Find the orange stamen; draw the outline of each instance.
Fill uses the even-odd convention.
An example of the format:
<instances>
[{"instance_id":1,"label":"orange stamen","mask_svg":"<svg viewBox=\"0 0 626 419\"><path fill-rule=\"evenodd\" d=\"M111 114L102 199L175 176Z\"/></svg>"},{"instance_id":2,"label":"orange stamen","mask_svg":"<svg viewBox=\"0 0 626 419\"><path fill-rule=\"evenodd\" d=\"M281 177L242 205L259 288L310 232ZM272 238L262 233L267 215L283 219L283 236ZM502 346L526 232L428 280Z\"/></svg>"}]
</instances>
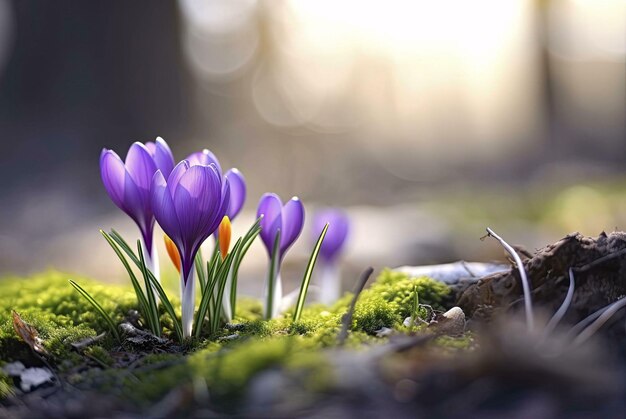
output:
<instances>
[{"instance_id":1,"label":"orange stamen","mask_svg":"<svg viewBox=\"0 0 626 419\"><path fill-rule=\"evenodd\" d=\"M181 268L181 259L177 248L173 241L166 235L164 235L164 240L166 249L169 256L177 270L180 274Z\"/></svg>"}]
</instances>

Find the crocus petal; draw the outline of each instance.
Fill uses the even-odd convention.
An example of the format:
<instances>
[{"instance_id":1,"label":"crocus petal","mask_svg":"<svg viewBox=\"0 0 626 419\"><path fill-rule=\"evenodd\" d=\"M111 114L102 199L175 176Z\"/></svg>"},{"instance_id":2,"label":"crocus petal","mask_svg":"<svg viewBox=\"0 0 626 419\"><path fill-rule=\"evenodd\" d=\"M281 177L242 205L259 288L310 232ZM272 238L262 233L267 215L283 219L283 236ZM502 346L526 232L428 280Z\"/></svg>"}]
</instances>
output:
<instances>
[{"instance_id":1,"label":"crocus petal","mask_svg":"<svg viewBox=\"0 0 626 419\"><path fill-rule=\"evenodd\" d=\"M160 137L155 140L155 148L153 153L152 153L156 168L162 172L165 178L169 177L169 175L173 169L175 164L173 154L167 143Z\"/></svg>"},{"instance_id":2,"label":"crocus petal","mask_svg":"<svg viewBox=\"0 0 626 419\"><path fill-rule=\"evenodd\" d=\"M266 193L261 198L258 207L257 214L257 218L263 215L260 225L261 229L260 235L269 255L271 255L277 230L280 228L282 221L281 210L282 212L282 203L279 197L273 193Z\"/></svg>"},{"instance_id":3,"label":"crocus petal","mask_svg":"<svg viewBox=\"0 0 626 419\"><path fill-rule=\"evenodd\" d=\"M139 189L146 192L146 197L150 188L153 176L157 169L153 159L145 145L135 142L130 146L125 162L126 169Z\"/></svg>"},{"instance_id":4,"label":"crocus petal","mask_svg":"<svg viewBox=\"0 0 626 419\"><path fill-rule=\"evenodd\" d=\"M227 211L230 203L230 183L227 178L222 182L221 199L221 204L219 207L218 211L214 214L214 218L209 229L209 230L214 231L218 228L219 224L224 216L227 215Z\"/></svg>"},{"instance_id":5,"label":"crocus petal","mask_svg":"<svg viewBox=\"0 0 626 419\"><path fill-rule=\"evenodd\" d=\"M238 169L234 168L228 171L225 175L225 178L230 182L230 203L228 211L228 215L231 221L239 214L244 204L246 197L246 185L244 177Z\"/></svg>"},{"instance_id":6,"label":"crocus petal","mask_svg":"<svg viewBox=\"0 0 626 419\"><path fill-rule=\"evenodd\" d=\"M175 190L180 181L181 177L186 173L190 166L186 160L183 160L176 165L167 178L167 186L170 193L173 198Z\"/></svg>"},{"instance_id":7,"label":"crocus petal","mask_svg":"<svg viewBox=\"0 0 626 419\"><path fill-rule=\"evenodd\" d=\"M294 197L286 203L282 210L282 219L281 242L280 246L281 252L282 257L299 236L301 233L303 228L305 213L303 203L296 197Z\"/></svg>"},{"instance_id":8,"label":"crocus petal","mask_svg":"<svg viewBox=\"0 0 626 419\"><path fill-rule=\"evenodd\" d=\"M103 150L100 159L101 177L106 190L113 202L136 222L141 231L145 244L150 248L152 241L152 234L154 222L153 215L150 205L149 198L149 189L145 189L139 188L128 171L124 164L116 153L110 150Z\"/></svg>"},{"instance_id":9,"label":"crocus petal","mask_svg":"<svg viewBox=\"0 0 626 419\"><path fill-rule=\"evenodd\" d=\"M182 240L180 232L180 226L171 194L169 193L168 186L162 173L158 170L154 176L151 191L151 204L154 211L154 216L163 230L174 242L177 246L179 250L182 250Z\"/></svg>"},{"instance_id":10,"label":"crocus petal","mask_svg":"<svg viewBox=\"0 0 626 419\"><path fill-rule=\"evenodd\" d=\"M337 209L325 209L317 212L314 217L312 226L313 240L317 240L326 223L330 224L328 230L320 250L320 256L327 261L332 261L338 256L345 244L349 231L349 219L347 215L344 211Z\"/></svg>"},{"instance_id":11,"label":"crocus petal","mask_svg":"<svg viewBox=\"0 0 626 419\"><path fill-rule=\"evenodd\" d=\"M183 271L186 277L188 271L193 265L193 257L200 245L217 227L219 223L219 218L216 223L215 215L222 203L221 194L222 189L221 178L213 166L191 166L180 179L174 194L174 204L180 225L180 233L183 240Z\"/></svg>"},{"instance_id":12,"label":"crocus petal","mask_svg":"<svg viewBox=\"0 0 626 419\"><path fill-rule=\"evenodd\" d=\"M217 158L210 150L204 148L204 150L190 154L185 160L187 160L191 166L200 165L208 166L213 163L221 177L222 172L221 167Z\"/></svg>"},{"instance_id":13,"label":"crocus petal","mask_svg":"<svg viewBox=\"0 0 626 419\"><path fill-rule=\"evenodd\" d=\"M105 189L113 202L121 209L126 212L124 201L124 186L126 171L124 164L117 154L111 150L103 149L100 158L100 164L101 176Z\"/></svg>"}]
</instances>

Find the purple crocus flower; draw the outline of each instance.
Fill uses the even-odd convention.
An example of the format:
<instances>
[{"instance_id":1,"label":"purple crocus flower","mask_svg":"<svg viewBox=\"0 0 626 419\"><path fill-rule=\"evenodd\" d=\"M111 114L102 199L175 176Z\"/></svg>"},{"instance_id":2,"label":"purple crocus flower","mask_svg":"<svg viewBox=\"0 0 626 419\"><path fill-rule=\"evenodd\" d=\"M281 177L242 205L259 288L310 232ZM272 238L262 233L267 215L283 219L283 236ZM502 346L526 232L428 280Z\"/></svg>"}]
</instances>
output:
<instances>
[{"instance_id":1,"label":"purple crocus flower","mask_svg":"<svg viewBox=\"0 0 626 419\"><path fill-rule=\"evenodd\" d=\"M141 232L141 241L148 269L159 279L159 271L158 256L153 246L153 229L155 220L150 200L150 188L154 174L158 169L167 176L173 170L174 160L171 150L165 141L160 137L154 142L148 142L144 144L136 142L130 146L124 162L113 150L103 149L100 158L100 167L102 180L108 194L114 203L135 221Z\"/></svg>"},{"instance_id":2,"label":"purple crocus flower","mask_svg":"<svg viewBox=\"0 0 626 419\"><path fill-rule=\"evenodd\" d=\"M162 172L157 171L153 178L151 192L151 202L157 222L175 244L181 257L181 293L183 333L185 337L191 336L195 297L195 278L194 259L201 245L218 227L227 210L230 200L229 182L223 179L213 161L209 165L199 164L192 166L184 159L172 171L167 180Z\"/></svg>"},{"instance_id":3,"label":"purple crocus flower","mask_svg":"<svg viewBox=\"0 0 626 419\"><path fill-rule=\"evenodd\" d=\"M227 215L232 222L237 215L238 215L242 208L246 198L246 183L242 173L236 168L232 168L224 174L224 177L228 179L230 186L230 201ZM185 160L189 161L190 166L199 165L203 165L207 166L213 164L221 177L222 174L222 170L217 158L212 152L205 148L204 150L190 154Z\"/></svg>"},{"instance_id":4,"label":"purple crocus flower","mask_svg":"<svg viewBox=\"0 0 626 419\"><path fill-rule=\"evenodd\" d=\"M344 247L349 233L349 219L346 213L340 209L329 208L318 211L313 218L312 230L314 241L318 238L327 222L329 227L320 249L320 260L321 264L318 276L318 281L320 288L320 302L329 305L333 303L340 297L341 289L341 280L337 263L336 262Z\"/></svg>"},{"instance_id":5,"label":"purple crocus flower","mask_svg":"<svg viewBox=\"0 0 626 419\"><path fill-rule=\"evenodd\" d=\"M226 215L228 216L231 222L239 214L245 202L246 196L246 183L242 173L236 168L232 168L223 175L228 181L230 189L230 201ZM217 158L211 151L205 149L201 151L193 153L186 158L189 162L191 166L198 165L208 165L213 164L216 168L221 177L221 167ZM222 302L224 314L228 322L232 319L232 310L229 298L224 298ZM230 295L232 284L232 279L229 274L224 290L224 295ZM213 234L216 245L218 240L218 233L217 230Z\"/></svg>"},{"instance_id":6,"label":"purple crocus flower","mask_svg":"<svg viewBox=\"0 0 626 419\"><path fill-rule=\"evenodd\" d=\"M266 298L269 291L269 281L273 281L274 285L273 303L272 307L266 307L266 318L272 318L277 316L280 302L282 298L282 284L280 276L280 266L287 251L292 245L301 233L303 227L305 214L304 208L300 200L296 196L283 205L281 200L276 194L270 193L265 193L258 204L257 217L263 216L261 223L261 230L260 235L269 255L270 260L274 259L278 265L275 270L275 277L267 279L266 286ZM280 232L280 242L277 250L278 254L273 254L274 243L279 230Z\"/></svg>"},{"instance_id":7,"label":"purple crocus flower","mask_svg":"<svg viewBox=\"0 0 626 419\"><path fill-rule=\"evenodd\" d=\"M246 196L246 185L244 175L236 168L232 168L223 176L228 180L230 187L230 202L227 214L230 220L233 221L235 217L239 214L245 202Z\"/></svg>"}]
</instances>

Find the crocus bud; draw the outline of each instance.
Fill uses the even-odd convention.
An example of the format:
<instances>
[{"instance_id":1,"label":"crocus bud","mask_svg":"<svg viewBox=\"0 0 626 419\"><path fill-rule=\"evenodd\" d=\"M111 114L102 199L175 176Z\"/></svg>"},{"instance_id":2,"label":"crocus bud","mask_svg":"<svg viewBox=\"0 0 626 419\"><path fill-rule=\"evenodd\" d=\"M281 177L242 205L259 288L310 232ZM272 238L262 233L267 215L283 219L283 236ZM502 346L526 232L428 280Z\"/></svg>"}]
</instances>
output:
<instances>
[{"instance_id":1,"label":"crocus bud","mask_svg":"<svg viewBox=\"0 0 626 419\"><path fill-rule=\"evenodd\" d=\"M225 259L228 253L231 239L231 224L230 220L228 216L224 216L219 226L218 230L218 234L220 250L221 256L223 261Z\"/></svg>"},{"instance_id":2,"label":"crocus bud","mask_svg":"<svg viewBox=\"0 0 626 419\"><path fill-rule=\"evenodd\" d=\"M164 235L164 240L166 249L169 256L177 270L180 274L181 268L181 260L180 255L176 246L172 240L166 235Z\"/></svg>"}]
</instances>

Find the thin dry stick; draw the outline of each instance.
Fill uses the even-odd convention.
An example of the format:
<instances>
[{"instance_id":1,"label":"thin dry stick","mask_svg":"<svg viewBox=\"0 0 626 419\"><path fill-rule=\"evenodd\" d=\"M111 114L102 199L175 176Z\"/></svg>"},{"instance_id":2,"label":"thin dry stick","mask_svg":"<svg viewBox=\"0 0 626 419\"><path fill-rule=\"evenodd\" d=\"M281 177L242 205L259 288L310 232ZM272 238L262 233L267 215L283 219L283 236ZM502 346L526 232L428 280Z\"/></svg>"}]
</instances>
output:
<instances>
[{"instance_id":1,"label":"thin dry stick","mask_svg":"<svg viewBox=\"0 0 626 419\"><path fill-rule=\"evenodd\" d=\"M574 271L578 273L582 273L587 271L607 261L617 258L626 254L626 249L622 249L618 251L601 257L581 267L575 268L574 267Z\"/></svg>"},{"instance_id":2,"label":"thin dry stick","mask_svg":"<svg viewBox=\"0 0 626 419\"><path fill-rule=\"evenodd\" d=\"M489 236L493 237L500 242L500 243L516 262L522 283L525 303L525 311L528 330L532 332L534 329L534 319L531 295L530 286L523 264L521 259L513 247L506 242L491 229L487 228L488 237Z\"/></svg>"},{"instance_id":3,"label":"thin dry stick","mask_svg":"<svg viewBox=\"0 0 626 419\"><path fill-rule=\"evenodd\" d=\"M549 334L559 323L562 319L567 311L572 301L575 287L575 283L573 271L573 268L569 268L569 279L570 281L568 291L564 300L562 304L558 310L553 316L547 325L544 331L545 335Z\"/></svg>"},{"instance_id":4,"label":"thin dry stick","mask_svg":"<svg viewBox=\"0 0 626 419\"><path fill-rule=\"evenodd\" d=\"M343 345L346 339L348 334L348 330L352 322L352 319L356 304L357 300L365 285L372 273L374 269L372 267L368 267L361 275L357 283L356 287L354 291L354 295L349 308L348 312L343 316L342 321L342 328L338 336L338 342L339 346Z\"/></svg>"},{"instance_id":5,"label":"thin dry stick","mask_svg":"<svg viewBox=\"0 0 626 419\"><path fill-rule=\"evenodd\" d=\"M595 333L618 311L626 306L626 297L623 298L600 310L602 312L594 322L583 330L573 341L574 345L578 345L586 341ZM597 313L593 313L590 317L595 315Z\"/></svg>"}]
</instances>

